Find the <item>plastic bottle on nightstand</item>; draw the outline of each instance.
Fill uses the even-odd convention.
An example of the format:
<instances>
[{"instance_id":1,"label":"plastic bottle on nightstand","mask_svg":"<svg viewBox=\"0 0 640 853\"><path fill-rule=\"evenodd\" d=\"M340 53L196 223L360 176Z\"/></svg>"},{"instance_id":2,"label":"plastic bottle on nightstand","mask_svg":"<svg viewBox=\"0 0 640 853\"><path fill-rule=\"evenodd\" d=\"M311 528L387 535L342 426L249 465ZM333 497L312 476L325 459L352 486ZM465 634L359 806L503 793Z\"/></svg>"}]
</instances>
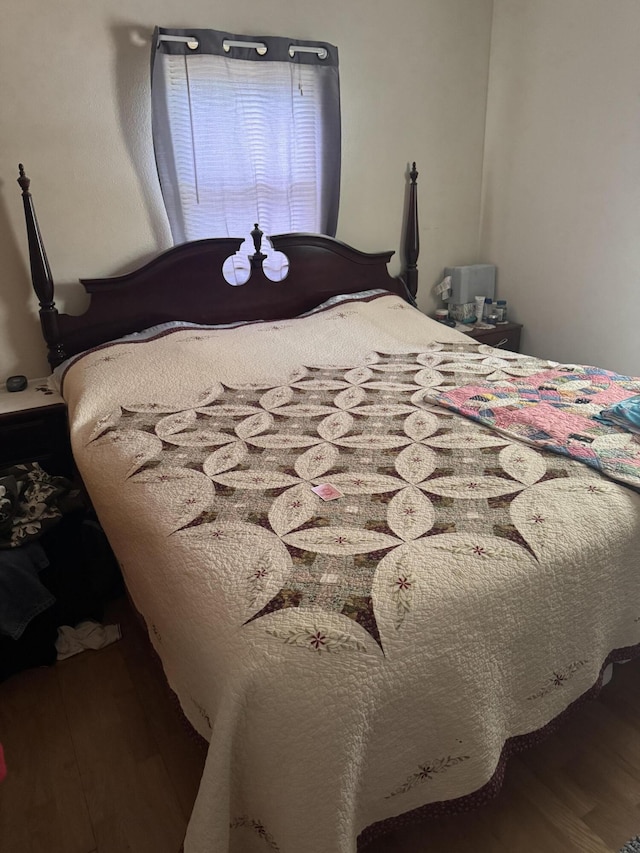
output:
<instances>
[{"instance_id":1,"label":"plastic bottle on nightstand","mask_svg":"<svg viewBox=\"0 0 640 853\"><path fill-rule=\"evenodd\" d=\"M496 307L496 312L498 315L497 324L508 323L507 308L507 300L497 300Z\"/></svg>"},{"instance_id":2,"label":"plastic bottle on nightstand","mask_svg":"<svg viewBox=\"0 0 640 853\"><path fill-rule=\"evenodd\" d=\"M483 321L487 322L489 317L493 312L493 301L491 297L486 297L485 300L484 310L483 317Z\"/></svg>"}]
</instances>

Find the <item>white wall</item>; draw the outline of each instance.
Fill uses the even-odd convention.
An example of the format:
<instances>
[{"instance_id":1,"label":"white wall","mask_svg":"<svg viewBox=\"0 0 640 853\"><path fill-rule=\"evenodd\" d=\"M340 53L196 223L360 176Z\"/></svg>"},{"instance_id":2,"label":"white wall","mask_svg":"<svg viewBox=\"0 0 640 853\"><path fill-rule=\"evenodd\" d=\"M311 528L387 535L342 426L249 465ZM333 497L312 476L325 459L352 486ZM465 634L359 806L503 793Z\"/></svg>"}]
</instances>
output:
<instances>
[{"instance_id":1,"label":"white wall","mask_svg":"<svg viewBox=\"0 0 640 853\"><path fill-rule=\"evenodd\" d=\"M499 266L499 293L509 299L513 317L525 324L523 349L560 360L593 363L619 371L640 374L640 48L640 3L632 0L495 0L491 55L480 254Z\"/></svg>"},{"instance_id":2,"label":"white wall","mask_svg":"<svg viewBox=\"0 0 640 853\"><path fill-rule=\"evenodd\" d=\"M247 34L279 34L333 42L340 50L343 124L343 177L338 237L367 251L400 247L406 163L415 158L420 171L421 296L423 307L432 308L429 292L446 264L476 262L492 0L272 0L267 4L242 0L82 0L8 0L3 7L0 61L0 271L0 380L16 371L39 377L47 371L35 299L31 296L21 200L15 182L19 160L26 166L61 305L79 307L77 278L114 274L170 244L157 183L149 131L149 35L154 25L211 27Z\"/></svg>"}]
</instances>

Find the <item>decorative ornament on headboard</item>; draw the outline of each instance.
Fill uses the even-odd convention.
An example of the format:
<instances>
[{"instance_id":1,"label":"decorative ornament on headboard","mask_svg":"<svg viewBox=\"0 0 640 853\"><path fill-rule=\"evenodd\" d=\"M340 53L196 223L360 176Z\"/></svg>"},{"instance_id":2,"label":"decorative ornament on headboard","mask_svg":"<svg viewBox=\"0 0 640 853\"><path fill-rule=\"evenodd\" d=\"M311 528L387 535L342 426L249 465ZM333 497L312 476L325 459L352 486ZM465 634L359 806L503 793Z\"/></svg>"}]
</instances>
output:
<instances>
[{"instance_id":1,"label":"decorative ornament on headboard","mask_svg":"<svg viewBox=\"0 0 640 853\"><path fill-rule=\"evenodd\" d=\"M261 268L263 262L267 257L261 250L263 232L259 227L258 223L254 223L254 228L251 232L251 236L255 247L255 253L249 256L250 263L252 268Z\"/></svg>"}]
</instances>

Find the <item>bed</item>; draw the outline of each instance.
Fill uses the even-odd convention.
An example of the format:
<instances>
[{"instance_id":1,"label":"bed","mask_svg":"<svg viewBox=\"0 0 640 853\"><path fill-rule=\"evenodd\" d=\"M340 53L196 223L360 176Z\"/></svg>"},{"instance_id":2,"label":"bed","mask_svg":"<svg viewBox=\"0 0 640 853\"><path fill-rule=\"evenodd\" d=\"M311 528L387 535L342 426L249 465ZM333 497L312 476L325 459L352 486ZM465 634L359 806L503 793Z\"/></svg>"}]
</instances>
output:
<instances>
[{"instance_id":1,"label":"bed","mask_svg":"<svg viewBox=\"0 0 640 853\"><path fill-rule=\"evenodd\" d=\"M502 390L516 377L538 377L559 366L486 347L422 315L413 305L417 286L417 171L411 170L404 275L392 279L386 269L391 253L366 254L319 235L280 235L270 241L289 258L289 276L277 285L263 278L260 230L256 227L251 279L241 287L229 287L219 274L224 260L239 249L241 240L215 239L177 246L128 276L82 282L93 299L84 317L60 315L26 176L21 173L33 276L50 361L68 404L75 461L124 573L128 590L189 722L209 743L205 770L185 841L185 853L352 853L393 825L479 805L499 789L507 756L537 740L600 687L605 666L640 652L640 495L636 489L568 456L457 414L452 401L459 389L497 376ZM622 393L639 393L638 379L621 377ZM624 439L608 435L601 440L619 454ZM324 501L316 488L329 485L340 493ZM584 395L596 379L571 379ZM624 453L635 452L627 436Z\"/></svg>"}]
</instances>

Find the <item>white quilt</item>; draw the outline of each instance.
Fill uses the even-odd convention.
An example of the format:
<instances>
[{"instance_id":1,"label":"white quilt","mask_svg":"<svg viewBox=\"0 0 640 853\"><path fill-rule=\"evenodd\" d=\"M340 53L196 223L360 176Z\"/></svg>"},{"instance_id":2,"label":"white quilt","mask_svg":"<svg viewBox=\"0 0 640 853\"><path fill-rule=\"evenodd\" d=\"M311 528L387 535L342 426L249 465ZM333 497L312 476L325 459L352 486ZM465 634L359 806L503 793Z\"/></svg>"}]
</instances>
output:
<instances>
[{"instance_id":1,"label":"white quilt","mask_svg":"<svg viewBox=\"0 0 640 853\"><path fill-rule=\"evenodd\" d=\"M428 403L426 398L447 371L436 342L467 340L391 296L341 305L309 317L224 330L184 329L99 348L78 359L66 373L63 391L69 404L76 461L170 682L192 724L211 744L185 844L185 853L355 853L358 835L368 826L419 807L469 795L494 777L506 741L538 730L594 685L610 652L640 644L640 495L571 460L521 444ZM477 372L509 371L509 355L481 346ZM325 503L310 488L328 481L345 495Z\"/></svg>"}]
</instances>

